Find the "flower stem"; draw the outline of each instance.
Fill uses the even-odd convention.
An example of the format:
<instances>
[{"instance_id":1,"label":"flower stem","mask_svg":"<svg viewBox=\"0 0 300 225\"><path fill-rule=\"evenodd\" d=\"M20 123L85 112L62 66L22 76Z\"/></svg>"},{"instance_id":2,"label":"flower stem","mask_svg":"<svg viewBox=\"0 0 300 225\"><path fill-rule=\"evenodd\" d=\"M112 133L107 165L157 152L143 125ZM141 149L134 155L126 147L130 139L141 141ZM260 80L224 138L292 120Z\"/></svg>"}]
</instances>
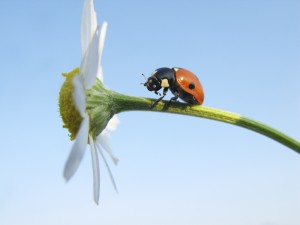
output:
<instances>
[{"instance_id":1,"label":"flower stem","mask_svg":"<svg viewBox=\"0 0 300 225\"><path fill-rule=\"evenodd\" d=\"M130 96L124 95L114 92L112 96L115 103L114 108L117 113L128 111L153 111L186 115L200 117L223 122L231 124L245 128L261 134L270 138L282 144L300 154L300 142L269 126L238 114L218 109L205 106L193 105L177 102L172 102L170 106L166 108L168 101L162 101L158 103L155 107L151 109L152 104L157 100L147 98Z\"/></svg>"}]
</instances>

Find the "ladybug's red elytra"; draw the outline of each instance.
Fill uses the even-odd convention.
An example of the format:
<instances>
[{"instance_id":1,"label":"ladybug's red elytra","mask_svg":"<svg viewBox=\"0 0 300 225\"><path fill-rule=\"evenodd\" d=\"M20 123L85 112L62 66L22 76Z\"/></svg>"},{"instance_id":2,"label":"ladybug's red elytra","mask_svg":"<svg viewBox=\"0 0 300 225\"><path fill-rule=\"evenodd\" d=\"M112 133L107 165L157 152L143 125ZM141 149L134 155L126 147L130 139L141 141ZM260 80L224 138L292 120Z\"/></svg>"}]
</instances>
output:
<instances>
[{"instance_id":1,"label":"ladybug's red elytra","mask_svg":"<svg viewBox=\"0 0 300 225\"><path fill-rule=\"evenodd\" d=\"M165 68L160 68L154 71L144 84L149 91L153 91L159 95L161 94L157 92L163 87L163 96L156 100L151 107L152 108L160 101L164 98L169 88L175 96L171 98L168 104L173 101L175 101L179 98L188 103L201 105L204 100L204 94L202 86L199 80L196 75L186 69L174 67L172 68L167 68L163 67Z\"/></svg>"}]
</instances>

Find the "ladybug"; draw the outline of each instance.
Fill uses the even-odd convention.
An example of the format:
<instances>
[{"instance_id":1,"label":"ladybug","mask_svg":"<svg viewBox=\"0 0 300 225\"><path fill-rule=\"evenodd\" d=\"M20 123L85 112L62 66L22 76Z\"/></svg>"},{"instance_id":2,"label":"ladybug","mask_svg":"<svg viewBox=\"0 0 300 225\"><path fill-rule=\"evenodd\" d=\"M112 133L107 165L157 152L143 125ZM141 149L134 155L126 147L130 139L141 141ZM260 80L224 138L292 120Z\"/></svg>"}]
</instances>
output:
<instances>
[{"instance_id":1,"label":"ladybug","mask_svg":"<svg viewBox=\"0 0 300 225\"><path fill-rule=\"evenodd\" d=\"M202 86L199 80L196 75L186 69L174 67L172 68L167 68L163 67L165 68L160 68L154 71L144 84L149 91L154 91L155 94L162 95L158 91L163 87L163 96L156 100L151 107L152 108L160 101L164 98L169 88L175 96L171 98L167 106L173 101L175 101L179 98L188 103L201 105L204 100L204 94Z\"/></svg>"}]
</instances>

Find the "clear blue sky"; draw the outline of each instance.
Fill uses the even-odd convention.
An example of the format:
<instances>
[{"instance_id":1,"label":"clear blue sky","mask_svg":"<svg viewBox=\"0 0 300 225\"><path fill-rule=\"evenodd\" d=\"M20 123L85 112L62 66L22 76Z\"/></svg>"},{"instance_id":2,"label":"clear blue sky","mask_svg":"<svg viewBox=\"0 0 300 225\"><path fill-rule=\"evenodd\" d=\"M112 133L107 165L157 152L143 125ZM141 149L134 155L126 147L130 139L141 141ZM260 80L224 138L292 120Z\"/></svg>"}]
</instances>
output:
<instances>
[{"instance_id":1,"label":"clear blue sky","mask_svg":"<svg viewBox=\"0 0 300 225\"><path fill-rule=\"evenodd\" d=\"M64 80L60 74L71 70L80 64L80 23L83 0L25 1L0 1L0 63L1 67L0 84L1 121L0 132L1 139L0 158L0 224L11 225L27 224L34 225L96 224L129 225L151 225L155 224L172 225L186 224L193 225L300 225L300 156L291 150L263 136L241 128L213 121L183 116L144 112L132 112L120 114L120 125L110 138L111 145L120 159L119 165L112 168L120 193L115 193L104 167L101 168L101 184L100 205L96 206L92 199L92 175L90 154L88 150L77 173L69 183L65 183L62 177L62 170L72 144L62 124L58 111L58 92ZM111 88L121 93L138 96L157 97L139 84L143 81L142 73L150 75L154 69L164 66L175 66L187 68L198 75L205 90L205 105L235 112L268 124L299 140L300 136L300 2L295 0L213 1L184 0L118 1L94 0L99 22L108 21L107 37L103 55L104 82Z\"/></svg>"}]
</instances>

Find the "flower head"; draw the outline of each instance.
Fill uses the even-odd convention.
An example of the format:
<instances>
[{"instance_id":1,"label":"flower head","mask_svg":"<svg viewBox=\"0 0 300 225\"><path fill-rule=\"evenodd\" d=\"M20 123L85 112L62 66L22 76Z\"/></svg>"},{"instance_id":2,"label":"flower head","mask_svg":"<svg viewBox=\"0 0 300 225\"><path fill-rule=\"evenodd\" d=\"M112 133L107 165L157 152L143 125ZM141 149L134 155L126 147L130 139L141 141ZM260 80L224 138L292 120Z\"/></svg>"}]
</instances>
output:
<instances>
[{"instance_id":1,"label":"flower head","mask_svg":"<svg viewBox=\"0 0 300 225\"><path fill-rule=\"evenodd\" d=\"M94 200L98 205L99 197L100 182L98 152L99 152L103 159L107 168L113 184L116 190L115 183L107 162L102 151L102 146L111 157L114 163L117 164L118 160L113 154L107 142L108 132L114 129L118 123L117 119L109 98L111 91L105 88L102 82L103 78L102 73L101 59L107 25L105 21L100 31L97 21L93 3L93 0L85 0L81 23L81 61L80 68L75 69L69 73L63 73L66 79L60 91L59 102L60 113L64 123L64 127L68 128L71 140L75 139L74 143L64 169L64 176L67 181L74 175L78 168L85 151L87 143L91 147L94 187Z\"/></svg>"}]
</instances>

